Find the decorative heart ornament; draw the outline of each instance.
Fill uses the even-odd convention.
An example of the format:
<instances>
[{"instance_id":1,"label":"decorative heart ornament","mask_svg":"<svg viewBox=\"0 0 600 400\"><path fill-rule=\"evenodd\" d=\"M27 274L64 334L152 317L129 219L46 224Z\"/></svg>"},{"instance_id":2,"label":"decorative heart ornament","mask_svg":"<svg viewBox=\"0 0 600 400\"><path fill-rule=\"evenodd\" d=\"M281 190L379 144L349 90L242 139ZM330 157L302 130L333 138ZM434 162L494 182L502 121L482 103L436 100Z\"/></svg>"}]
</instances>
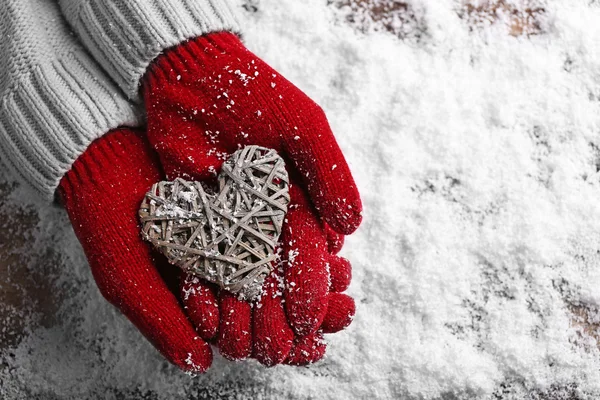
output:
<instances>
[{"instance_id":1,"label":"decorative heart ornament","mask_svg":"<svg viewBox=\"0 0 600 400\"><path fill-rule=\"evenodd\" d=\"M256 146L249 146L235 152L223 165L218 178L218 190L212 190L202 182L189 182L179 178L174 181L162 181L154 185L144 198L139 213L143 225L142 232L144 239L152 243L170 262L199 277L215 283L247 300L252 300L260 294L264 279L273 268L276 257L275 249L290 199L288 190L289 182L283 159L274 150Z\"/></svg>"}]
</instances>

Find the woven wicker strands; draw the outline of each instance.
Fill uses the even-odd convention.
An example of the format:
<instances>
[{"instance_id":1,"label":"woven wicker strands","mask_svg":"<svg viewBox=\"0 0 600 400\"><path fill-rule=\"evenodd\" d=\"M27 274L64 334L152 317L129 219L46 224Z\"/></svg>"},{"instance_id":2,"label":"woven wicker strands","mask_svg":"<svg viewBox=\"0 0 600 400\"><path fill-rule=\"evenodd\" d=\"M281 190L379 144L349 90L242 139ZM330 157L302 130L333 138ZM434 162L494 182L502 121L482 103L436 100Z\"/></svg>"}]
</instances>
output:
<instances>
[{"instance_id":1,"label":"woven wicker strands","mask_svg":"<svg viewBox=\"0 0 600 400\"><path fill-rule=\"evenodd\" d=\"M252 300L260 294L263 281L273 268L276 257L275 249L290 198L288 188L289 182L283 159L273 150L256 146L249 146L235 152L223 165L218 177L219 185L218 191L211 190L200 182L190 182L180 179L156 183L146 195L139 210L143 238L150 242L174 264L189 272L214 283L248 300Z\"/></svg>"}]
</instances>

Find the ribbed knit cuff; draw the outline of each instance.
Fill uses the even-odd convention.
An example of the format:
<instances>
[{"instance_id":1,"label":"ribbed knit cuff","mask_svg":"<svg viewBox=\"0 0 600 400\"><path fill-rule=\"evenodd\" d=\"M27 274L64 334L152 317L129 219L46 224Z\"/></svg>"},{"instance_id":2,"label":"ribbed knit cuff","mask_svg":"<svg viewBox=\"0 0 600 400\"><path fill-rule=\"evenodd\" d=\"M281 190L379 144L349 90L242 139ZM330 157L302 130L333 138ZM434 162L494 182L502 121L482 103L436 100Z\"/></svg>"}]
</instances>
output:
<instances>
[{"instance_id":1,"label":"ribbed knit cuff","mask_svg":"<svg viewBox=\"0 0 600 400\"><path fill-rule=\"evenodd\" d=\"M104 72L84 53L70 53L57 60L53 60L47 64L38 65L27 74L22 75L0 101L0 152L3 164L41 193L47 199L52 199L62 177L71 167L74 161L85 151L92 141L119 126L137 126L141 124L140 112L131 106L116 85L107 79L100 79Z\"/></svg>"},{"instance_id":2,"label":"ribbed knit cuff","mask_svg":"<svg viewBox=\"0 0 600 400\"><path fill-rule=\"evenodd\" d=\"M227 32L221 32L206 35L193 39L173 48L168 49L153 61L144 77L143 86L144 91L150 90L163 84L176 81L189 76L201 77L215 70L215 62L221 55L236 55L250 52L244 45L237 35Z\"/></svg>"},{"instance_id":3,"label":"ribbed knit cuff","mask_svg":"<svg viewBox=\"0 0 600 400\"><path fill-rule=\"evenodd\" d=\"M120 201L124 195L139 196L139 202L153 182L149 181L144 184L144 177L151 176L157 171L158 161L145 137L145 131L128 128L117 128L91 143L89 147L75 161L70 169L61 180L58 190L66 207L73 206L84 194L97 193L99 204L103 197L111 196L107 191L108 187L127 187L126 193L121 193ZM132 171L135 178L131 177Z\"/></svg>"},{"instance_id":4,"label":"ribbed knit cuff","mask_svg":"<svg viewBox=\"0 0 600 400\"><path fill-rule=\"evenodd\" d=\"M101 2L92 0L61 0L61 6L66 17L89 51L132 100L140 102L139 89L140 81L149 65L160 53L185 41L211 32L226 31L239 33L239 28L228 0L105 0Z\"/></svg>"}]
</instances>

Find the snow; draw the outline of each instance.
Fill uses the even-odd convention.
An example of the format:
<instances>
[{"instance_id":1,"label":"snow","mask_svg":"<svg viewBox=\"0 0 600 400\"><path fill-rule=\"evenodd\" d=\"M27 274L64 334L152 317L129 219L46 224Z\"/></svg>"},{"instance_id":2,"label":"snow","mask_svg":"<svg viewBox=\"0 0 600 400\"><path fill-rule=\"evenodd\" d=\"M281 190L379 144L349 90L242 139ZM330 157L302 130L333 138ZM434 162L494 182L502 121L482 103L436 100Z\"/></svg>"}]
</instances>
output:
<instances>
[{"instance_id":1,"label":"snow","mask_svg":"<svg viewBox=\"0 0 600 400\"><path fill-rule=\"evenodd\" d=\"M63 210L33 201L31 193L4 175L0 187L0 213L3 217L0 250L9 255L7 268L1 269L0 300L11 290L26 299L45 293L43 304L19 300L2 307L0 337L12 344L0 355L0 398L120 398L183 399L189 398L392 399L548 399L600 397L600 352L596 340L600 317L600 149L600 4L584 0L542 2L538 34L514 36L514 21L467 17L457 0L421 0L409 2L414 17L378 23L363 10L353 23L347 20L348 6L340 9L321 0L239 1L248 46L323 106L357 181L365 204L364 223L356 234L348 238L342 254L353 261L354 277L349 293L357 300L357 314L349 330L328 337L328 357L309 368L277 367L266 369L252 361L235 364L217 357L208 374L192 379L168 364L122 316L100 296ZM21 275L32 275L28 285L14 283Z\"/></svg>"}]
</instances>

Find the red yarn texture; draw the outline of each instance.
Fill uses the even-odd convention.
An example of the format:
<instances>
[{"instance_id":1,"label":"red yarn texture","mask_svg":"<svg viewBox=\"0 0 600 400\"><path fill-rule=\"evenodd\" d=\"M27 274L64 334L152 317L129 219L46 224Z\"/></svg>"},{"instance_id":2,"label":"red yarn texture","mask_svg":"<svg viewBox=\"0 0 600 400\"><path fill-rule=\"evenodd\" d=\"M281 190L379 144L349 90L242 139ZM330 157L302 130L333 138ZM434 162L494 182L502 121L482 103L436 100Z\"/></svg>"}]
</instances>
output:
<instances>
[{"instance_id":1,"label":"red yarn texture","mask_svg":"<svg viewBox=\"0 0 600 400\"><path fill-rule=\"evenodd\" d=\"M157 268L149 247L141 238L138 217L140 203L149 187L162 178L157 158L142 134L126 129L122 129L108 134L91 144L84 154L77 159L72 168L61 180L59 191L77 236L83 247L99 290L107 300L121 310L131 321L167 359L184 370L196 373L205 371L212 363L212 353L209 345L200 338L186 316L175 295L170 291Z\"/></svg>"},{"instance_id":2,"label":"red yarn texture","mask_svg":"<svg viewBox=\"0 0 600 400\"><path fill-rule=\"evenodd\" d=\"M284 287L285 313L273 312L282 319L272 319L269 325L275 333L265 337L273 344L268 350L254 342L252 350L247 336L264 337L259 308L252 313L248 304L225 297L219 301L221 319L218 347L226 357L237 359L253 355L266 364L279 363L293 340L292 332L302 336L313 335L325 322L329 332L344 328L349 323L354 312L354 302L337 300L328 313L330 291L344 291L348 285L351 277L349 262L334 255L341 245L340 234L351 234L360 224L362 207L359 195L347 164L332 133L322 109L301 91L246 48L236 36L230 33L217 33L191 40L165 52L151 66L143 81L143 93L148 116L148 138L159 154L168 178L181 177L197 180L211 179L218 171L225 156L245 145L260 145L277 150L285 159L292 179L292 202L285 226L281 249L284 261ZM328 234L326 225L338 234ZM227 315L237 315L234 323Z\"/></svg>"},{"instance_id":3,"label":"red yarn texture","mask_svg":"<svg viewBox=\"0 0 600 400\"><path fill-rule=\"evenodd\" d=\"M232 153L242 145L254 144L275 149L295 167L315 207L323 219L338 233L347 234L354 232L360 223L362 206L356 186L347 164L330 128L323 110L306 95L246 48L235 34L221 32L200 37L169 50L155 60L145 77L143 91L148 117L148 133L150 141L157 150L168 173L192 174L192 178L209 178L223 161L222 155Z\"/></svg>"}]
</instances>

